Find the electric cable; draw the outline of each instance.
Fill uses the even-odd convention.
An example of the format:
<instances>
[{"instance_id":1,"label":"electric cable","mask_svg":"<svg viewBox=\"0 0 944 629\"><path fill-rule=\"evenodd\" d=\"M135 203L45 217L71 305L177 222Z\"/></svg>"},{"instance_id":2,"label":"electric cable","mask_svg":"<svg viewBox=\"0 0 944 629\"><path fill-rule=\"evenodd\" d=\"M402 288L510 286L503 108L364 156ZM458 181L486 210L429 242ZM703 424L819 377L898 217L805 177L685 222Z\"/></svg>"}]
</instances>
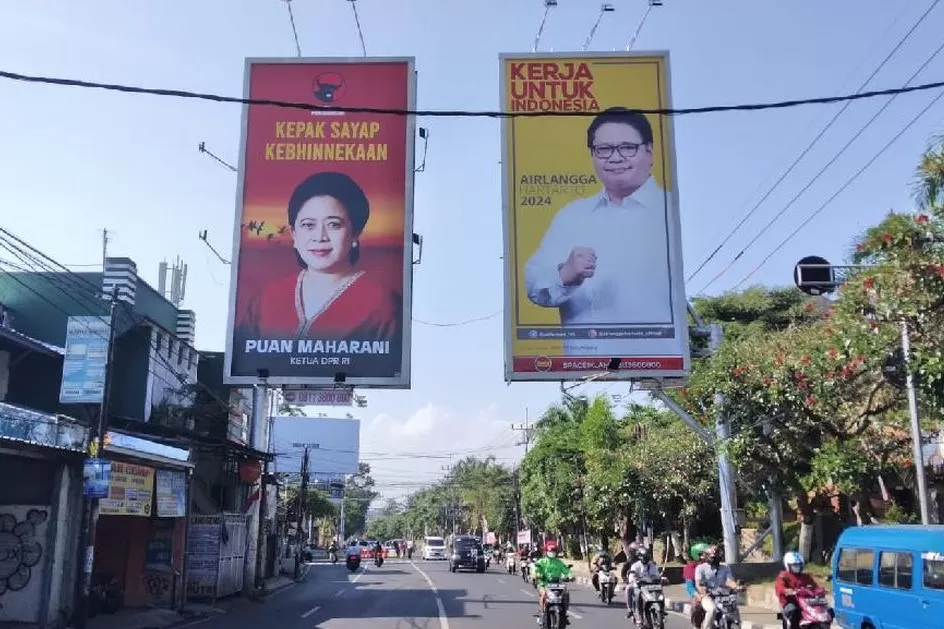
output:
<instances>
[{"instance_id":1,"label":"electric cable","mask_svg":"<svg viewBox=\"0 0 944 629\"><path fill-rule=\"evenodd\" d=\"M836 163L839 159L889 107L898 96L894 95L884 103L823 167L821 167L810 181L805 185L763 226L727 265L695 294L700 295L730 270L733 266L799 199L805 193L821 178L832 165ZM942 43L908 80L906 84L914 80L944 49L944 43Z\"/></svg>"},{"instance_id":2,"label":"electric cable","mask_svg":"<svg viewBox=\"0 0 944 629\"><path fill-rule=\"evenodd\" d=\"M68 295L85 310L93 303L96 309L102 304L92 297L100 292L100 288L56 261L46 254L33 247L1 226L0 233L6 240L0 239L0 244L23 261L22 255L30 256L24 249L33 253L32 263L58 279L72 281L73 290L89 300L83 305L74 294L59 287L61 291ZM167 369L171 375L179 380L179 385L196 385L209 395L228 412L241 411L222 399L211 389L201 382L190 383L164 355L160 352L160 348L156 346L157 340L152 337L149 343L150 348ZM146 323L146 318L137 316L126 302L118 299L118 306L122 308L135 326ZM174 386L149 368L148 372L166 384ZM53 265L36 262L42 258ZM18 244L11 248L10 240ZM100 316L101 321L107 321L106 316ZM55 306L62 312L61 306ZM190 349L199 353L194 347Z\"/></svg>"},{"instance_id":3,"label":"electric cable","mask_svg":"<svg viewBox=\"0 0 944 629\"><path fill-rule=\"evenodd\" d=\"M704 268L710 262L781 184L850 106L853 101L849 100L835 114L802 151L753 207L746 213L729 233L724 237L719 245L710 253L686 279L686 283L692 281ZM906 42L941 0L933 0L931 4L860 86L855 94L862 93L869 84ZM885 39L883 34L880 41Z\"/></svg>"},{"instance_id":4,"label":"electric cable","mask_svg":"<svg viewBox=\"0 0 944 629\"><path fill-rule=\"evenodd\" d=\"M733 289L736 290L752 277L759 270L794 237L844 191L876 161L926 113L944 97L944 91L942 91L929 103L864 165L854 174L830 197L812 213L792 232L765 257L761 261L757 266L741 279Z\"/></svg>"},{"instance_id":5,"label":"electric cable","mask_svg":"<svg viewBox=\"0 0 944 629\"><path fill-rule=\"evenodd\" d=\"M300 110L424 117L489 118L586 117L596 115L600 112L570 111L548 111L534 112L479 110L434 110L331 106L271 99L254 99L175 89L152 88L65 78L32 75L0 70L0 78L21 82L110 91L131 94L160 96L248 105L258 105ZM632 109L637 113L653 115L673 116L740 111L760 111L792 108L805 105L830 104L932 90L944 87L944 80L909 87L891 88L835 96L757 103L680 108Z\"/></svg>"}]
</instances>

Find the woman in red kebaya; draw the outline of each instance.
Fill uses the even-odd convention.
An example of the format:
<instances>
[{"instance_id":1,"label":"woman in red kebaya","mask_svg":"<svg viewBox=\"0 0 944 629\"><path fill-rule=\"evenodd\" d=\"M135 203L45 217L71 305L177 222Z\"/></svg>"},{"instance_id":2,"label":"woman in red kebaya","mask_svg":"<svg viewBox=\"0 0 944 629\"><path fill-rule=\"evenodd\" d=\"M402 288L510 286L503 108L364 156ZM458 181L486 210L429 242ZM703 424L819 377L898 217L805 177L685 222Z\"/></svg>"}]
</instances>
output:
<instances>
[{"instance_id":1,"label":"woman in red kebaya","mask_svg":"<svg viewBox=\"0 0 944 629\"><path fill-rule=\"evenodd\" d=\"M288 222L292 234L294 253L301 271L271 282L248 304L243 316L242 326L250 338L307 338L361 340L365 341L394 340L399 328L400 305L398 296L375 282L356 266L360 256L360 238L369 218L369 201L360 186L347 175L335 172L323 172L309 177L296 187L288 203Z\"/></svg>"}]
</instances>

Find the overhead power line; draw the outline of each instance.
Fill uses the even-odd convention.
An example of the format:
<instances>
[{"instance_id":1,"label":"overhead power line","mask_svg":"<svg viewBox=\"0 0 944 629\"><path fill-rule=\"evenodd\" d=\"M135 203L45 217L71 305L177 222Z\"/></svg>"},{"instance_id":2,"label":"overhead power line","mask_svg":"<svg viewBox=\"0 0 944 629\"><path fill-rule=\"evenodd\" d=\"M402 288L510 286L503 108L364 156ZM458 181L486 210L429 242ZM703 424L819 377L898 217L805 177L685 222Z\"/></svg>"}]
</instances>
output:
<instances>
[{"instance_id":1,"label":"overhead power line","mask_svg":"<svg viewBox=\"0 0 944 629\"><path fill-rule=\"evenodd\" d=\"M894 95L887 102L868 119L865 123L803 187L783 206L739 252L735 257L697 293L700 294L726 274L751 247L793 206L826 172L864 133L891 105L898 96ZM944 50L943 42L922 65L911 75L906 84L912 81Z\"/></svg>"},{"instance_id":2,"label":"overhead power line","mask_svg":"<svg viewBox=\"0 0 944 629\"><path fill-rule=\"evenodd\" d=\"M484 118L586 117L596 115L595 112L574 111L516 112L481 110L431 110L360 107L325 106L269 99L252 99L175 89L153 88L24 74L0 70L0 78L22 82L111 91L132 94L140 94L227 103L269 106L310 111L320 111L427 117ZM676 116L737 111L759 111L792 108L805 105L828 104L869 99L878 97L933 90L944 87L944 80L915 86L875 90L853 94L762 103L710 106L690 108L646 109L634 109L635 112L653 115Z\"/></svg>"},{"instance_id":3,"label":"overhead power line","mask_svg":"<svg viewBox=\"0 0 944 629\"><path fill-rule=\"evenodd\" d=\"M758 271L777 253L832 202L866 171L876 161L926 113L944 97L944 90L930 102L864 165L844 183L842 187L838 190L813 212L762 260L759 264L740 280L734 288L736 290L746 282Z\"/></svg>"},{"instance_id":4,"label":"overhead power line","mask_svg":"<svg viewBox=\"0 0 944 629\"><path fill-rule=\"evenodd\" d=\"M853 100L847 100L844 105L827 123L795 159L776 181L756 203L740 220L735 226L687 278L685 282L691 282L722 249L740 229L755 213L822 138L826 133L852 104ZM869 76L859 87L855 94L861 94L869 84L901 48L922 23L935 7L939 4L940 0L934 0L929 7L903 36Z\"/></svg>"}]
</instances>

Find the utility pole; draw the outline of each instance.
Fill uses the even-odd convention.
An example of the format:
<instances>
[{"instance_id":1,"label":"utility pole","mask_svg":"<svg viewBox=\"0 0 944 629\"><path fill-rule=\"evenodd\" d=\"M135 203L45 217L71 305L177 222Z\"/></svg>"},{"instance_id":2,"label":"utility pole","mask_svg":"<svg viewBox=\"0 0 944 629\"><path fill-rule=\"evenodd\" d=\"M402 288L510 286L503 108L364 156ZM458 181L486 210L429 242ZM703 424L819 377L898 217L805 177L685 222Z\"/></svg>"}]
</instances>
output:
<instances>
[{"instance_id":1,"label":"utility pole","mask_svg":"<svg viewBox=\"0 0 944 629\"><path fill-rule=\"evenodd\" d=\"M268 546L263 546L263 542L266 538L266 521L269 516L267 512L267 484L266 480L269 473L269 460L267 456L263 464L263 472L260 479L259 494L259 523L257 532L258 538L256 556L255 585L257 590L265 590L263 555L262 549ZM268 396L268 386L256 386L253 391L254 395L253 406L253 413L257 415L254 408L258 405L266 409L266 414L263 420L266 428L265 439L265 451L268 455L272 450L272 432L271 427L273 411L274 396ZM274 522L275 514L271 514Z\"/></svg>"},{"instance_id":2,"label":"utility pole","mask_svg":"<svg viewBox=\"0 0 944 629\"><path fill-rule=\"evenodd\" d=\"M296 551L295 574L296 579L300 578L301 574L301 548L302 530L307 500L309 473L309 448L307 445L304 449L301 467L301 478L298 496L297 509L297 540Z\"/></svg>"},{"instance_id":3,"label":"utility pole","mask_svg":"<svg viewBox=\"0 0 944 629\"><path fill-rule=\"evenodd\" d=\"M521 437L516 443L517 446L524 445L525 449L525 455L527 455L529 451L529 447L533 434L533 429L530 424L529 415L529 411L526 407L525 412L526 415L524 424L512 425L512 431L523 433Z\"/></svg>"},{"instance_id":4,"label":"utility pole","mask_svg":"<svg viewBox=\"0 0 944 629\"><path fill-rule=\"evenodd\" d=\"M525 456L528 456L530 443L533 437L533 428L530 423L529 413L529 409L525 408L525 423L516 425L512 424L511 429L516 432L520 432L521 436L516 443L517 446L525 446ZM520 535L521 528L520 527L523 522L523 515L519 514L520 496L520 485L516 482L516 501L515 505L516 515L516 533ZM518 539L516 534L516 544L518 544Z\"/></svg>"},{"instance_id":5,"label":"utility pole","mask_svg":"<svg viewBox=\"0 0 944 629\"><path fill-rule=\"evenodd\" d=\"M80 548L84 548L84 553L80 581L81 587L77 597L75 616L75 629L85 629L88 619L90 587L94 561L96 529L99 517L99 498L85 497L83 506L82 535ZM117 286L112 293L109 309L109 335L105 368L105 380L97 424L90 427L87 451L95 457L103 458L105 442L108 425L108 418L116 328L115 316L118 297Z\"/></svg>"},{"instance_id":6,"label":"utility pole","mask_svg":"<svg viewBox=\"0 0 944 629\"><path fill-rule=\"evenodd\" d=\"M730 436L730 424L724 411L724 396L719 394L715 398L715 408L720 409L716 418L716 449L719 478L719 489L721 505L721 517L723 533L725 557L726 562L733 563L739 561L739 548L735 509L736 499L733 468L724 451L725 445ZM723 340L723 330L721 325L713 322L710 326L709 348L713 355L720 347Z\"/></svg>"},{"instance_id":7,"label":"utility pole","mask_svg":"<svg viewBox=\"0 0 944 629\"><path fill-rule=\"evenodd\" d=\"M104 269L105 270L108 253L109 234L107 229L102 229L102 268L104 273Z\"/></svg>"},{"instance_id":8,"label":"utility pole","mask_svg":"<svg viewBox=\"0 0 944 629\"><path fill-rule=\"evenodd\" d=\"M930 517L928 493L920 424L913 376L910 361L911 348L910 343L910 336L907 323L903 320L900 324L901 345L906 377L906 390L908 402L912 437L913 456L915 460L916 479L920 509L921 521L923 525L930 525Z\"/></svg>"}]
</instances>

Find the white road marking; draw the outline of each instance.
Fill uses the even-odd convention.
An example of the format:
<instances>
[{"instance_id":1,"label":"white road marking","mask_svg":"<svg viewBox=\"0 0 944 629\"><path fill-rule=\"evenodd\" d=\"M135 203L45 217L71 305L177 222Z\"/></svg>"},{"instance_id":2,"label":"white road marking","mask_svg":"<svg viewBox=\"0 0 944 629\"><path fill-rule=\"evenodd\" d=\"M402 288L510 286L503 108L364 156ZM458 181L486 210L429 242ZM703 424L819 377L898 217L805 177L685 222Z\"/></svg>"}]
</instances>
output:
<instances>
[{"instance_id":1,"label":"white road marking","mask_svg":"<svg viewBox=\"0 0 944 629\"><path fill-rule=\"evenodd\" d=\"M320 610L320 606L316 606L301 615L301 618L307 618L315 613Z\"/></svg>"},{"instance_id":2,"label":"white road marking","mask_svg":"<svg viewBox=\"0 0 944 629\"><path fill-rule=\"evenodd\" d=\"M575 619L582 620L583 618L582 616L571 610L568 610L568 616L575 618Z\"/></svg>"},{"instance_id":3,"label":"white road marking","mask_svg":"<svg viewBox=\"0 0 944 629\"><path fill-rule=\"evenodd\" d=\"M335 597L340 597L344 592L344 590L343 589L336 592Z\"/></svg>"},{"instance_id":4,"label":"white road marking","mask_svg":"<svg viewBox=\"0 0 944 629\"><path fill-rule=\"evenodd\" d=\"M506 584L507 582L507 580L502 578L500 578L497 580L501 583Z\"/></svg>"},{"instance_id":5,"label":"white road marking","mask_svg":"<svg viewBox=\"0 0 944 629\"><path fill-rule=\"evenodd\" d=\"M533 598L535 597L535 594L526 590L522 588L522 589L518 590L527 596Z\"/></svg>"},{"instance_id":6,"label":"white road marking","mask_svg":"<svg viewBox=\"0 0 944 629\"><path fill-rule=\"evenodd\" d=\"M437 607L439 616L440 629L450 629L448 619L445 608L437 588L431 578L420 568L412 561L409 562L418 573L424 578L435 597Z\"/></svg>"}]
</instances>

